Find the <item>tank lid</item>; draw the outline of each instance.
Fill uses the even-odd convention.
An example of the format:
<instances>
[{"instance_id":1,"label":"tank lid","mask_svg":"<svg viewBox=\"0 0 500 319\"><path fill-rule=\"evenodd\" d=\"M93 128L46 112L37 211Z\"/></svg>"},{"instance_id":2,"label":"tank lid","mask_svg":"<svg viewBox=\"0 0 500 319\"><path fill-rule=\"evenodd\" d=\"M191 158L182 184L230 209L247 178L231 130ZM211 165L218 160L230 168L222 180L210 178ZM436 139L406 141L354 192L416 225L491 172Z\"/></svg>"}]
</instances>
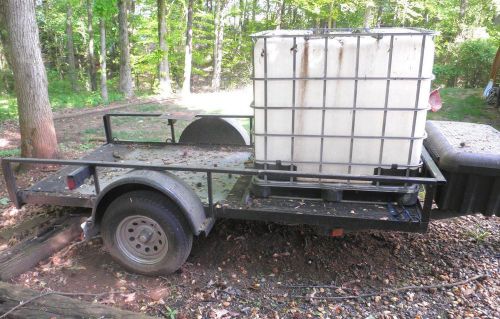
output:
<instances>
[{"instance_id":1,"label":"tank lid","mask_svg":"<svg viewBox=\"0 0 500 319\"><path fill-rule=\"evenodd\" d=\"M325 28L302 30L268 30L252 34L251 37L256 38L287 37L296 37L301 36L305 37L318 36L322 37L347 36L376 36L397 35L401 36L406 35L435 35L439 33L435 31L419 28L408 27L406 28L383 27L379 28L335 28L331 29Z\"/></svg>"}]
</instances>

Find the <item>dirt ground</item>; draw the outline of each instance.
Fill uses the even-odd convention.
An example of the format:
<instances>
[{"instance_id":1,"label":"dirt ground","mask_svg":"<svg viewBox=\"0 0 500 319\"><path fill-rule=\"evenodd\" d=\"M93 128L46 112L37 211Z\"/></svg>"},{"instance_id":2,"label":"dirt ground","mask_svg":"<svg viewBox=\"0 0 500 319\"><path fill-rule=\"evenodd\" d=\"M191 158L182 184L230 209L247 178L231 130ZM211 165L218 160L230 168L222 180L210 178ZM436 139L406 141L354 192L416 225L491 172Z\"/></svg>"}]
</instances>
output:
<instances>
[{"instance_id":1,"label":"dirt ground","mask_svg":"<svg viewBox=\"0 0 500 319\"><path fill-rule=\"evenodd\" d=\"M500 225L499 219L479 215L432 222L428 234L385 233L372 231L351 233L341 238L320 237L309 227L223 220L218 221L209 236L195 239L192 252L183 268L172 276L152 278L128 273L112 260L104 249L100 238L71 246L56 254L33 269L12 280L15 283L41 291L48 289L67 292L94 292L119 291L94 301L165 318L464 318L500 318ZM101 113L88 114L81 117L74 117L69 112L55 122L64 158L76 158L102 142ZM225 99L220 95L192 96L190 103L172 100L127 107L119 110L139 111L193 110L195 104L205 101L210 112L228 112L235 98L246 99L248 92L240 91ZM0 175L0 230L6 229L35 214L57 214L68 209L28 206L18 210L1 200L7 196L2 175ZM383 293L388 289L409 286L447 284L471 278L477 275L486 275L483 279L445 289L439 288L402 291L390 294ZM17 125L7 122L0 127L3 139L8 140L3 149L18 146ZM51 172L49 167L43 171L27 171L18 176L20 184L28 184ZM23 238L0 241L0 251ZM371 297L351 299L337 298L372 293ZM84 210L73 209L71 213L90 213ZM235 108L235 114L245 110Z\"/></svg>"}]
</instances>

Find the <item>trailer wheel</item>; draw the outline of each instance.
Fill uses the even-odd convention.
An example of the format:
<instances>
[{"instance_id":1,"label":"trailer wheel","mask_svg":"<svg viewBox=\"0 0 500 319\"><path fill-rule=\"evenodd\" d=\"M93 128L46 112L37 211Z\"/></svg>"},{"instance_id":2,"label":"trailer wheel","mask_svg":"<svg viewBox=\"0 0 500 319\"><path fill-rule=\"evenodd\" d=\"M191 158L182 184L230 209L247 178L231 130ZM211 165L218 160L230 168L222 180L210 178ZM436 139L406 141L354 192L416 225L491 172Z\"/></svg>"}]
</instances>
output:
<instances>
[{"instance_id":1,"label":"trailer wheel","mask_svg":"<svg viewBox=\"0 0 500 319\"><path fill-rule=\"evenodd\" d=\"M179 269L186 260L191 250L193 238L193 234L176 205L160 194L150 191L134 191L122 195L115 199L106 210L101 225L101 231L104 243L113 258L128 270L145 275L156 275L172 273Z\"/></svg>"}]
</instances>

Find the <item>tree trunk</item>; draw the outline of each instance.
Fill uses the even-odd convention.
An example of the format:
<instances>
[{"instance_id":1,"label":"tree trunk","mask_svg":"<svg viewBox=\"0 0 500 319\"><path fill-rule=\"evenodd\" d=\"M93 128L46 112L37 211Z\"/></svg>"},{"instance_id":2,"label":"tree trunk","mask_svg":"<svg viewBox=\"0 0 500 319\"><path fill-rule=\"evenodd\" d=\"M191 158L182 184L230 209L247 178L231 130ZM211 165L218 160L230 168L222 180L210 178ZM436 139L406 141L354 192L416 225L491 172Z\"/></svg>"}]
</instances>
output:
<instances>
[{"instance_id":1,"label":"tree trunk","mask_svg":"<svg viewBox=\"0 0 500 319\"><path fill-rule=\"evenodd\" d=\"M465 16L467 11L468 5L468 0L460 0L459 14L459 18L457 22L458 24L458 35L459 37L462 36L463 32L467 29L467 25L465 20Z\"/></svg>"},{"instance_id":2,"label":"tree trunk","mask_svg":"<svg viewBox=\"0 0 500 319\"><path fill-rule=\"evenodd\" d=\"M238 41L237 50L238 54L240 53L243 40L244 25L246 14L246 5L245 0L239 0L239 16L237 28L238 28L236 33L237 41ZM236 22L236 18L235 16L235 20Z\"/></svg>"},{"instance_id":3,"label":"tree trunk","mask_svg":"<svg viewBox=\"0 0 500 319\"><path fill-rule=\"evenodd\" d=\"M97 78L95 61L94 48L94 43L93 20L93 0L87 0L87 8L88 24L87 29L89 37L88 50L89 68L90 86L92 91L97 91Z\"/></svg>"},{"instance_id":4,"label":"tree trunk","mask_svg":"<svg viewBox=\"0 0 500 319\"><path fill-rule=\"evenodd\" d=\"M0 3L0 46L1 44L0 51L0 69L8 70L12 70L11 64L11 60L9 54L8 44L6 39L7 35L5 22L3 8ZM2 71L3 76L1 80L3 84L3 88L0 89L0 93L5 93L9 92L13 90L12 85L8 79L7 73Z\"/></svg>"},{"instance_id":5,"label":"tree trunk","mask_svg":"<svg viewBox=\"0 0 500 319\"><path fill-rule=\"evenodd\" d=\"M185 48L184 74L184 79L182 89L182 94L187 94L191 93L191 83L192 61L192 46L193 24L193 10L194 0L188 0L187 15L186 41Z\"/></svg>"},{"instance_id":6,"label":"tree trunk","mask_svg":"<svg viewBox=\"0 0 500 319\"><path fill-rule=\"evenodd\" d=\"M72 18L72 9L71 5L67 5L66 24L67 47L67 51L68 73L71 84L73 90L78 90L78 86L76 70L75 56L74 47L73 37Z\"/></svg>"},{"instance_id":7,"label":"tree trunk","mask_svg":"<svg viewBox=\"0 0 500 319\"><path fill-rule=\"evenodd\" d=\"M118 8L119 12L118 16L119 22L120 55L120 80L119 87L120 91L124 94L126 98L130 98L134 96L133 87L133 82L130 61L130 53L128 31L128 13L127 0L118 0Z\"/></svg>"},{"instance_id":8,"label":"tree trunk","mask_svg":"<svg viewBox=\"0 0 500 319\"><path fill-rule=\"evenodd\" d=\"M94 302L89 302L78 299L79 295L76 293L70 298L71 293L53 293L47 292L46 294L20 286L14 285L4 282L0 282L0 294L1 298L0 309L0 313L5 314L6 312L28 300L33 300L26 305L18 308L13 312L8 314L8 319L38 319L61 318L110 318L133 319L152 319L157 318L138 313L115 308ZM104 293L99 299L108 297ZM87 296L87 300L97 296ZM88 293L87 290L82 293Z\"/></svg>"},{"instance_id":9,"label":"tree trunk","mask_svg":"<svg viewBox=\"0 0 500 319\"><path fill-rule=\"evenodd\" d=\"M100 18L100 55L101 87L101 96L104 103L108 103L109 99L108 97L107 82L107 78L106 55L106 39L105 22L103 18Z\"/></svg>"},{"instance_id":10,"label":"tree trunk","mask_svg":"<svg viewBox=\"0 0 500 319\"><path fill-rule=\"evenodd\" d=\"M266 26L269 22L270 18L270 0L265 0L266 12L265 11Z\"/></svg>"},{"instance_id":11,"label":"tree trunk","mask_svg":"<svg viewBox=\"0 0 500 319\"><path fill-rule=\"evenodd\" d=\"M363 25L365 29L369 29L371 27L372 19L373 19L372 12L373 4L369 2L366 6L365 11L364 21Z\"/></svg>"},{"instance_id":12,"label":"tree trunk","mask_svg":"<svg viewBox=\"0 0 500 319\"><path fill-rule=\"evenodd\" d=\"M460 21L461 23L465 15L468 5L468 0L460 0L460 8L459 15Z\"/></svg>"},{"instance_id":13,"label":"tree trunk","mask_svg":"<svg viewBox=\"0 0 500 319\"><path fill-rule=\"evenodd\" d=\"M159 92L161 96L170 96L172 92L169 67L168 54L168 45L166 39L167 29L165 15L166 17L166 9L165 0L157 0L158 10L157 14L158 22L158 33L159 49L161 53L161 58L159 64Z\"/></svg>"},{"instance_id":14,"label":"tree trunk","mask_svg":"<svg viewBox=\"0 0 500 319\"><path fill-rule=\"evenodd\" d=\"M248 9L249 4L247 0L241 0L239 1L243 3L243 10L241 16L242 23L241 24L241 28L242 32L246 31L249 19L249 7Z\"/></svg>"},{"instance_id":15,"label":"tree trunk","mask_svg":"<svg viewBox=\"0 0 500 319\"><path fill-rule=\"evenodd\" d=\"M220 90L221 84L222 61L223 51L223 47L224 25L223 16L224 0L216 0L215 9L215 30L214 53L213 66L212 89L216 91Z\"/></svg>"},{"instance_id":16,"label":"tree trunk","mask_svg":"<svg viewBox=\"0 0 500 319\"><path fill-rule=\"evenodd\" d=\"M257 0L252 0L252 22L254 23L256 22L256 18L257 4Z\"/></svg>"},{"instance_id":17,"label":"tree trunk","mask_svg":"<svg viewBox=\"0 0 500 319\"><path fill-rule=\"evenodd\" d=\"M281 0L280 4L279 2L279 7L277 12L276 21L276 30L278 30L282 29L283 19L284 14L285 10L285 0Z\"/></svg>"},{"instance_id":18,"label":"tree trunk","mask_svg":"<svg viewBox=\"0 0 500 319\"><path fill-rule=\"evenodd\" d=\"M376 3L377 8L376 25L377 27L381 27L382 23L383 12L384 6L384 2L382 1L378 1L380 2Z\"/></svg>"},{"instance_id":19,"label":"tree trunk","mask_svg":"<svg viewBox=\"0 0 500 319\"><path fill-rule=\"evenodd\" d=\"M35 15L35 9L33 0L3 0L0 4L0 9L5 13L6 38L7 46L11 60L11 65L14 76L14 81L18 107L20 132L21 136L21 156L26 157L35 157L52 158L58 156L58 148L56 135L53 122L53 117L48 96L47 78L41 55L39 35Z\"/></svg>"}]
</instances>

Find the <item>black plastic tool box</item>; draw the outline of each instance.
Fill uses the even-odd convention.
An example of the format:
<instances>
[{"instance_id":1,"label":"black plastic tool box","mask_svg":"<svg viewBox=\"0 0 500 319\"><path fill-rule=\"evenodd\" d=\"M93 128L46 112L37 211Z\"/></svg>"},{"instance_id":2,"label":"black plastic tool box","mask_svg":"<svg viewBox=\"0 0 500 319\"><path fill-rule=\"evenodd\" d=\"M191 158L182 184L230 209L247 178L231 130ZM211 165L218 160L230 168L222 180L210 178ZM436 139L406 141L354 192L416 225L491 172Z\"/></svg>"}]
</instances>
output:
<instances>
[{"instance_id":1,"label":"black plastic tool box","mask_svg":"<svg viewBox=\"0 0 500 319\"><path fill-rule=\"evenodd\" d=\"M500 216L500 132L490 126L482 124L442 121L427 121L426 129L428 136L424 143L427 149L447 180L446 184L438 187L435 200L440 210L449 211L455 211L454 215L463 215L473 213L482 213L486 215L495 215Z\"/></svg>"}]
</instances>

